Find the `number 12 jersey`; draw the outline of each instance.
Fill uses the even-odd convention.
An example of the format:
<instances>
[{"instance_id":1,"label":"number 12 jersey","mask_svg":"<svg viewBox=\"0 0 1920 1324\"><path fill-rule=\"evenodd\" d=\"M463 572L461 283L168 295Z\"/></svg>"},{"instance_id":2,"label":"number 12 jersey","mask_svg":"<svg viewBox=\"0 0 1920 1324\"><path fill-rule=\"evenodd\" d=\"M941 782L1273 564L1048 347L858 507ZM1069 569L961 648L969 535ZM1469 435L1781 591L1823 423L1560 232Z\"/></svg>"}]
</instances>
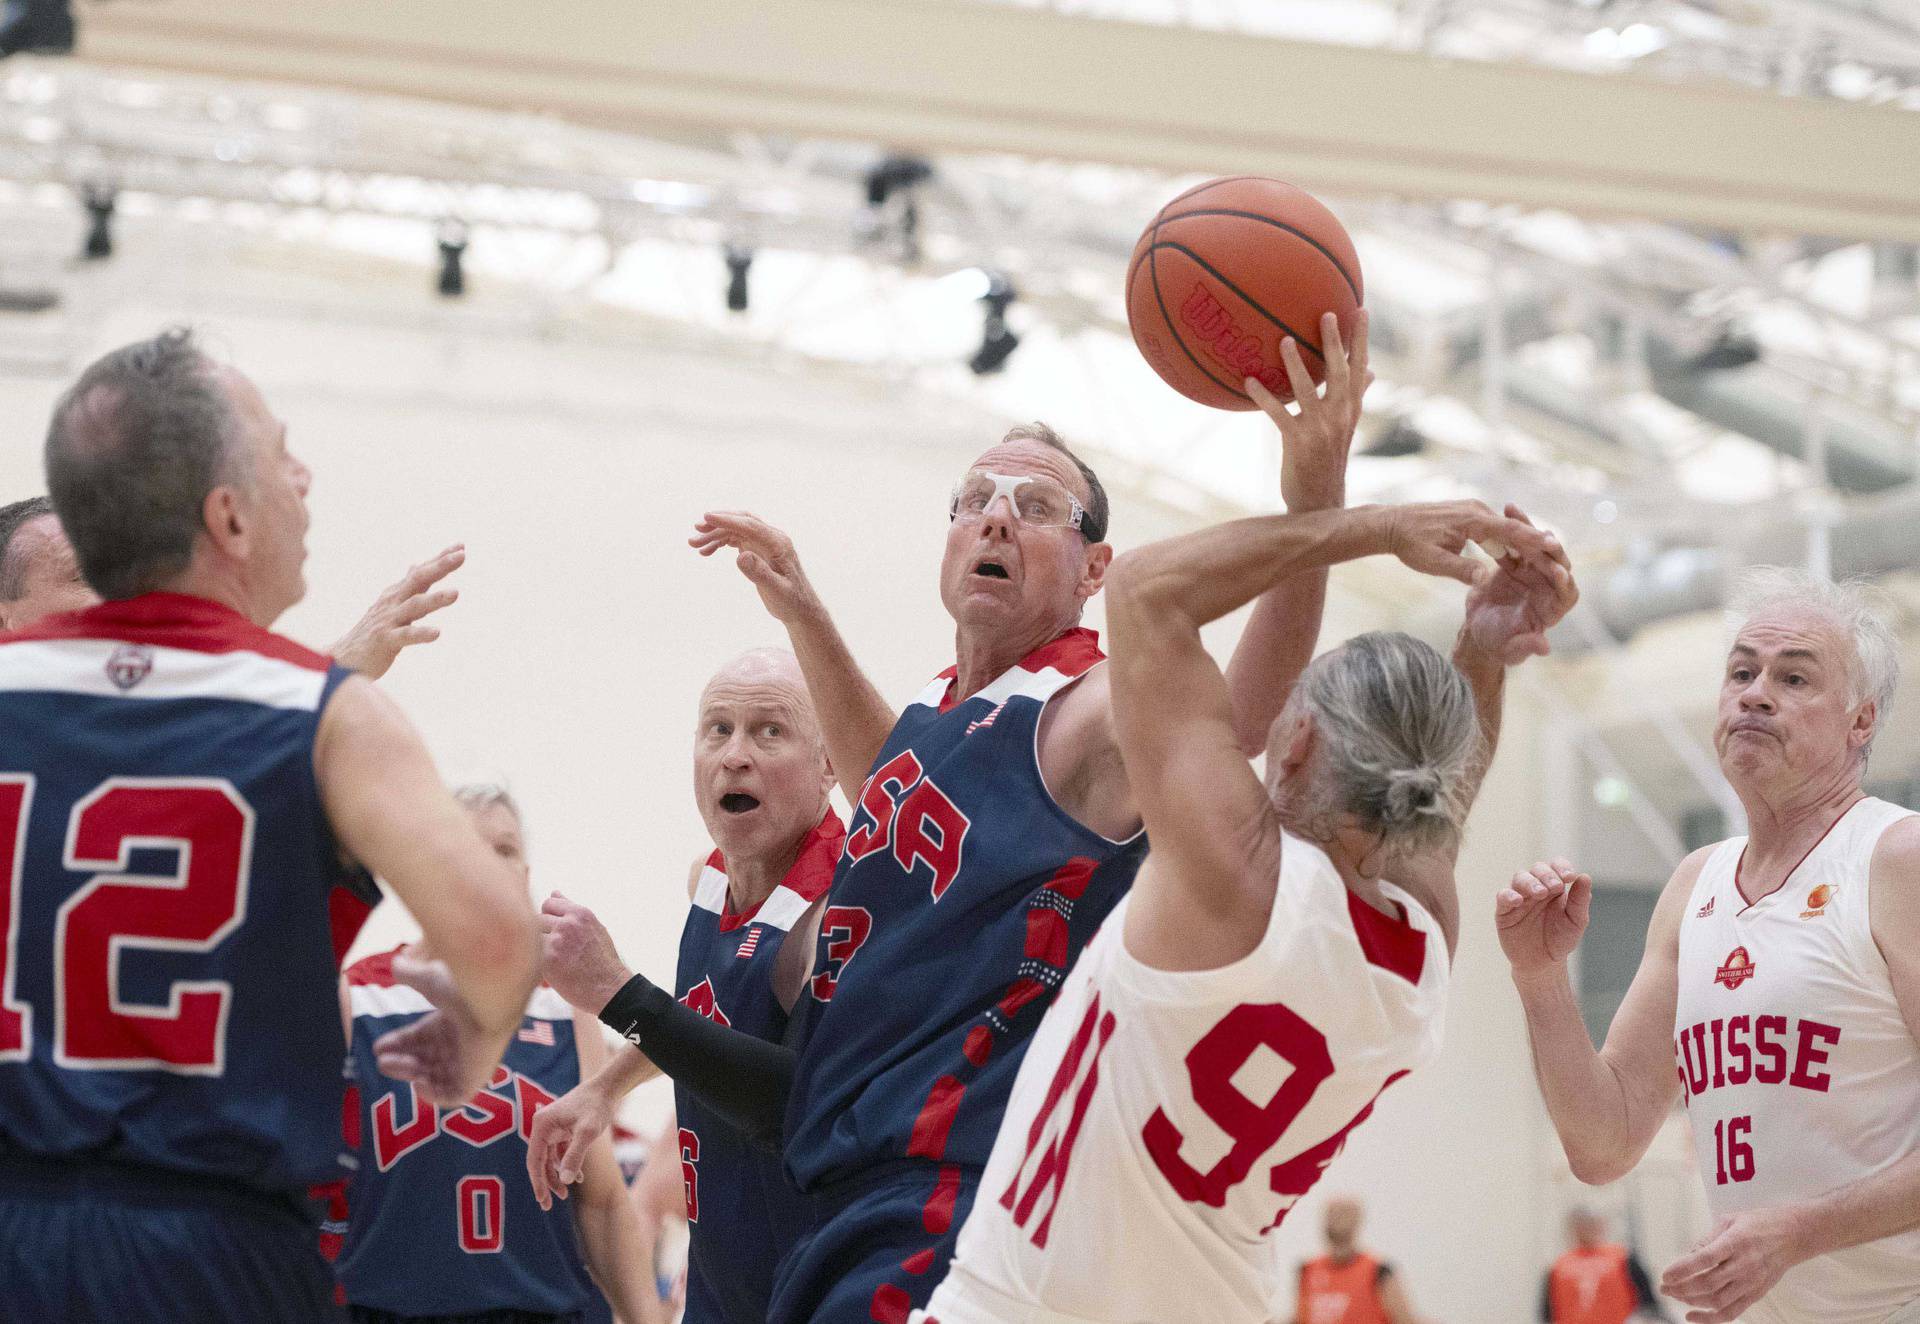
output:
<instances>
[{"instance_id":1,"label":"number 12 jersey","mask_svg":"<svg viewBox=\"0 0 1920 1324\"><path fill-rule=\"evenodd\" d=\"M1315 1183L1386 1088L1438 1052L1448 980L1448 955L1436 923L1407 893L1383 884L1398 913L1388 916L1350 893L1323 851L1289 834L1267 931L1253 953L1219 970L1177 973L1147 967L1125 949L1126 900L1113 912L1075 966L1023 1063L973 1213L962 1231L952 1271L925 1313L939 1323L1192 1319L1251 1324L1270 1319L1280 1266L1265 1238Z\"/></svg>"}]
</instances>

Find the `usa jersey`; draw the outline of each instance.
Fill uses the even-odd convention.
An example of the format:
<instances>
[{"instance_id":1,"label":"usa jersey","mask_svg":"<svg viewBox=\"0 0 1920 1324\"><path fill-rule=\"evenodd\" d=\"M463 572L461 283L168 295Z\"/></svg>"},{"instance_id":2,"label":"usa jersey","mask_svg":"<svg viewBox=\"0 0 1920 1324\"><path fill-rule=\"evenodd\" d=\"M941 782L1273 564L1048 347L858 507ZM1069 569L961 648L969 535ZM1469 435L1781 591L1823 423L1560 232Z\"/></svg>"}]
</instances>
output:
<instances>
[{"instance_id":1,"label":"usa jersey","mask_svg":"<svg viewBox=\"0 0 1920 1324\"><path fill-rule=\"evenodd\" d=\"M1353 896L1321 849L1287 834L1268 927L1254 952L1210 972L1170 972L1149 967L1126 952L1124 900L1082 956L1028 1054L950 1272L926 1311L941 1324L1062 1320L1204 1320L1219 1324L1261 1324L1284 1289L1282 1267L1265 1238L1316 1183L1387 1087L1433 1057L1439 1049L1449 974L1448 955L1438 925L1407 892L1382 883L1398 914L1386 915Z\"/></svg>"},{"instance_id":2,"label":"usa jersey","mask_svg":"<svg viewBox=\"0 0 1920 1324\"><path fill-rule=\"evenodd\" d=\"M682 1166L689 1228L687 1318L688 1324L763 1324L776 1268L793 1242L808 1226L808 1203L786 1179L778 1155L754 1145L705 1107L692 1092L676 1083L679 1155ZM773 967L791 928L830 886L846 834L843 823L831 810L808 835L789 874L761 904L744 914L731 910L724 857L714 850L699 877L681 942L676 982L680 1002L720 1023L767 1041L781 1042L789 1019L773 988Z\"/></svg>"},{"instance_id":3,"label":"usa jersey","mask_svg":"<svg viewBox=\"0 0 1920 1324\"><path fill-rule=\"evenodd\" d=\"M818 939L812 981L796 1013L807 1017L788 1119L788 1169L803 1190L827 1186L887 1161L911 1158L978 1167L985 1163L1025 1046L1073 960L1131 882L1146 848L1144 832L1124 842L1107 839L1073 819L1050 795L1038 767L1037 730L1047 701L1103 660L1093 631L1076 628L1040 648L970 698L956 702L953 668L941 674L899 718L860 794Z\"/></svg>"},{"instance_id":4,"label":"usa jersey","mask_svg":"<svg viewBox=\"0 0 1920 1324\"><path fill-rule=\"evenodd\" d=\"M595 1291L578 1250L571 1204L556 1201L547 1212L536 1203L527 1174L527 1138L537 1111L579 1083L580 1070L571 1009L554 989L542 985L533 992L522 1022L488 1084L459 1110L442 1110L427 1100L417 1086L381 1075L372 1046L378 1038L417 1020L432 1010L424 995L391 979L394 950L359 961L347 971L354 1024L345 1130L352 1157L346 1196L348 1217L335 1269L350 1303L406 1316L464 1314L503 1309L560 1315L585 1309Z\"/></svg>"},{"instance_id":5,"label":"usa jersey","mask_svg":"<svg viewBox=\"0 0 1920 1324\"><path fill-rule=\"evenodd\" d=\"M7 1151L119 1161L228 1180L274 1193L295 1193L338 1172L342 1044L328 902L336 884L350 883L322 808L312 760L316 728L347 670L209 600L157 592L53 618L0 638L0 1032L0 1167Z\"/></svg>"},{"instance_id":6,"label":"usa jersey","mask_svg":"<svg viewBox=\"0 0 1920 1324\"><path fill-rule=\"evenodd\" d=\"M1682 915L1679 937L1676 1060L1709 1206L1716 1219L1746 1210L1809 1198L1880 1172L1920 1148L1920 1050L1907 1026L1869 922L1869 868L1882 833L1910 811L1869 797L1851 806L1774 892L1748 905L1739 881L1745 838L1722 842L1707 858ZM1776 1287L1742 1316L1752 1324L1875 1324L1920 1296L1920 1228L1811 1259L1788 1269Z\"/></svg>"}]
</instances>

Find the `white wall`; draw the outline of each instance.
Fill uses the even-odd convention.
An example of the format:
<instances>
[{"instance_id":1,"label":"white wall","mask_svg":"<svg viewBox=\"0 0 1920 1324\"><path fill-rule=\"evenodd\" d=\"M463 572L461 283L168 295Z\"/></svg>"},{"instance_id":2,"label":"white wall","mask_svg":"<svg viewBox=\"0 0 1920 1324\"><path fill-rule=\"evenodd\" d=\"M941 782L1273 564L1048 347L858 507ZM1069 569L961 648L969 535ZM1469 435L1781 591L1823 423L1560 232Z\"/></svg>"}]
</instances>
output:
<instances>
[{"instance_id":1,"label":"white wall","mask_svg":"<svg viewBox=\"0 0 1920 1324\"><path fill-rule=\"evenodd\" d=\"M617 337L576 322L514 321L501 297L450 310L428 304L418 272L348 271L330 260L324 281L289 269L307 261L172 236L173 248L131 242L85 300L99 315L75 332L82 359L184 316L204 323L290 426L290 444L315 470L308 599L282 623L288 634L324 645L407 563L460 539L471 549L441 641L404 657L385 683L424 732L449 779L507 778L527 808L537 892L558 887L602 913L631 963L663 980L673 971L687 861L707 849L689 791L692 705L707 674L731 654L781 637L730 564L701 562L683 543L694 517L710 506L750 507L787 527L856 651L887 696L902 701L951 659L951 626L937 602L936 576L949 483L1006 422L880 380L689 341L674 329L625 324ZM1526 1320L1560 1211L1516 1005L1489 928L1490 894L1516 865L1541 852L1539 718L1517 701L1463 859L1464 922L1445 1052L1437 1066L1391 1091L1324 1185L1368 1198L1372 1243L1402 1267L1423 1313L1456 1324ZM0 498L41 490L37 444L59 379L0 375L0 409L20 440L0 449ZM1381 623L1381 569L1339 572L1328 640ZM1116 492L1115 539L1123 546L1183 528L1181 516ZM1313 1251L1321 1201L1305 1203L1276 1238L1289 1262ZM391 904L370 925L362 953L411 934L411 922ZM1223 657L1238 626L1227 622L1210 641ZM667 1096L656 1089L638 1110L658 1118Z\"/></svg>"}]
</instances>

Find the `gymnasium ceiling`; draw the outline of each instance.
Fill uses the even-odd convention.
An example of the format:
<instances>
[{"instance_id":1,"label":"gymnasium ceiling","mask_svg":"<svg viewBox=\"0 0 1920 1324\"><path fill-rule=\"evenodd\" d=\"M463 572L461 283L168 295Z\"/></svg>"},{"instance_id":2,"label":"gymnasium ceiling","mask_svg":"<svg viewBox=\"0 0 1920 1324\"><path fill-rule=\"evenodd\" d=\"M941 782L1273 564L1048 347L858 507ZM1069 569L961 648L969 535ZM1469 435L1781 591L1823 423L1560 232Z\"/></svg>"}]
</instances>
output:
<instances>
[{"instance_id":1,"label":"gymnasium ceiling","mask_svg":"<svg viewBox=\"0 0 1920 1324\"><path fill-rule=\"evenodd\" d=\"M322 6L263 6L252 0L82 4L80 57L0 63L0 209L70 209L88 185L117 188L122 205L428 266L449 217L470 229L469 273L531 288L542 316L593 302L726 331L774 352L851 361L921 389L967 395L1012 416L1045 416L1107 451L1123 483L1207 514L1267 506L1278 454L1263 422L1187 405L1145 371L1127 338L1119 289L1126 253L1159 203L1190 181L1235 169L1282 175L1324 194L1356 234L1375 318L1377 383L1352 476L1357 499L1500 493L1552 520L1588 559L1589 605L1564 642L1583 650L1718 603L1728 568L1753 560L1811 560L1841 573L1885 574L1914 566L1920 416L1920 7L1903 0L816 0L802 6L723 0L682 7L580 0L563 27L525 0L333 0ZM1023 341L999 374L976 378L961 365L978 343L989 270L1018 291L1008 320ZM0 239L0 274L59 277L57 255ZM725 311L725 245L753 251L748 312ZM891 157L924 162L930 177L871 204L873 172Z\"/></svg>"}]
</instances>

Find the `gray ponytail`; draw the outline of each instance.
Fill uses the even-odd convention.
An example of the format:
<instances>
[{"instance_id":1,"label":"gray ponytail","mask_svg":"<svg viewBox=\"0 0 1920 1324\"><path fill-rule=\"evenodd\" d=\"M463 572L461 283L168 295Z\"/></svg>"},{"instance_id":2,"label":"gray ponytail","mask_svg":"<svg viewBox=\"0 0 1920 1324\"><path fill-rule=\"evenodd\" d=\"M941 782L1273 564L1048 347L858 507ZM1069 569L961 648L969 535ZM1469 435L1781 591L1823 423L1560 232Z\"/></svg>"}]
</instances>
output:
<instances>
[{"instance_id":1,"label":"gray ponytail","mask_svg":"<svg viewBox=\"0 0 1920 1324\"><path fill-rule=\"evenodd\" d=\"M1481 739L1472 693L1460 673L1432 647L1402 632L1377 632L1362 635L1314 660L1301 677L1294 699L1313 720L1319 737L1311 802L1319 812L1350 815L1363 827L1381 834L1387 847L1398 853L1440 845L1459 831L1465 816L1464 781Z\"/></svg>"}]
</instances>

